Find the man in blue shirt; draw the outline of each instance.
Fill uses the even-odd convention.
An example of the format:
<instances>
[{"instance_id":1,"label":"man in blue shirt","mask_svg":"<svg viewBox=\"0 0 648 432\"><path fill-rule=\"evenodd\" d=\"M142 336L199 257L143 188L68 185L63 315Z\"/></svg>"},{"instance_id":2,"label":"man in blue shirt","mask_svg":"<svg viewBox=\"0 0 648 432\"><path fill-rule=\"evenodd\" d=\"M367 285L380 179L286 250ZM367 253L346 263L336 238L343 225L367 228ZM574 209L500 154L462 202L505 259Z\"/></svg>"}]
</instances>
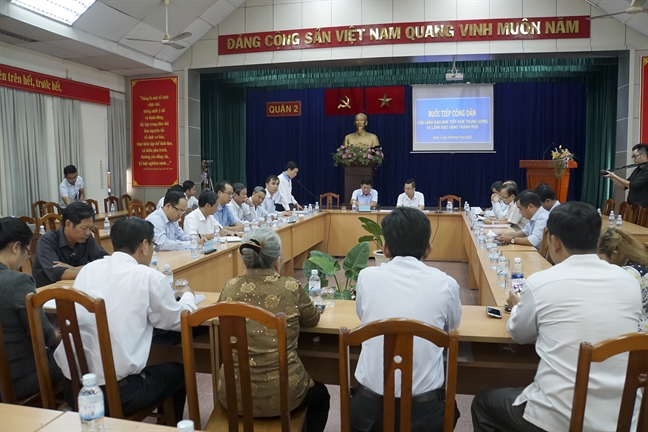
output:
<instances>
[{"instance_id":1,"label":"man in blue shirt","mask_svg":"<svg viewBox=\"0 0 648 432\"><path fill-rule=\"evenodd\" d=\"M187 201L183 192L176 191L172 191L167 193L164 199L164 205L147 216L146 220L152 223L154 227L154 241L158 246L160 250L182 250L189 249L190 245L191 236L185 233L180 227L178 222L183 215L187 212ZM197 240L202 243L202 238Z\"/></svg>"},{"instance_id":2,"label":"man in blue shirt","mask_svg":"<svg viewBox=\"0 0 648 432\"><path fill-rule=\"evenodd\" d=\"M378 200L378 192L372 188L373 182L372 178L368 177L363 179L361 183L361 188L354 191L352 195L351 204L355 204L357 206L363 206L376 207Z\"/></svg>"},{"instance_id":3,"label":"man in blue shirt","mask_svg":"<svg viewBox=\"0 0 648 432\"><path fill-rule=\"evenodd\" d=\"M214 186L218 196L218 200L217 202L218 208L217 212L212 216L222 225L224 229L228 229L234 231L242 232L244 228L243 223L235 221L236 219L227 206L232 199L233 195L233 187L229 181L220 181Z\"/></svg>"}]
</instances>

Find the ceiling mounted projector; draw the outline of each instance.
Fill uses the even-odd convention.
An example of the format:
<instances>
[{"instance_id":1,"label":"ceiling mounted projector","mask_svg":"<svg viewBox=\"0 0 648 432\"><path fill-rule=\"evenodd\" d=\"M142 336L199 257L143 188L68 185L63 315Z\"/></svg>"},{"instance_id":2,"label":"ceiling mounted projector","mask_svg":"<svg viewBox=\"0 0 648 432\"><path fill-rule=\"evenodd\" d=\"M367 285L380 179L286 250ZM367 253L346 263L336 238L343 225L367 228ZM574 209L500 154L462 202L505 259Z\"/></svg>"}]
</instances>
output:
<instances>
[{"instance_id":1,"label":"ceiling mounted projector","mask_svg":"<svg viewBox=\"0 0 648 432\"><path fill-rule=\"evenodd\" d=\"M446 76L446 81L461 81L465 78L464 77L463 73L455 71L456 72L450 72L446 73L445 78Z\"/></svg>"}]
</instances>

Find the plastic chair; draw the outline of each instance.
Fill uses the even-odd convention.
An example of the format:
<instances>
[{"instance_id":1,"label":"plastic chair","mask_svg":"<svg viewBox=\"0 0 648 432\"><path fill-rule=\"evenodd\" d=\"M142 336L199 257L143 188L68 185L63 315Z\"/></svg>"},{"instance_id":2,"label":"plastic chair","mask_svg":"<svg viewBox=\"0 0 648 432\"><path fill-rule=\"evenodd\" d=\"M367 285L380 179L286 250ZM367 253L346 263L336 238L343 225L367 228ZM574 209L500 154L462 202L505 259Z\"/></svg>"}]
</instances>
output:
<instances>
[{"instance_id":1,"label":"plastic chair","mask_svg":"<svg viewBox=\"0 0 648 432\"><path fill-rule=\"evenodd\" d=\"M615 203L613 199L608 199L604 202L603 207L602 214L608 216L609 216L610 212L614 211L615 209Z\"/></svg>"},{"instance_id":2,"label":"plastic chair","mask_svg":"<svg viewBox=\"0 0 648 432\"><path fill-rule=\"evenodd\" d=\"M591 362L602 362L611 357L623 353L629 353L626 376L617 423L617 432L630 431L637 392L641 388L642 394L637 427L637 431L648 431L648 397L647 393L648 373L648 333L630 333L605 340L593 345L587 342L580 343L580 347L572 407L572 412L569 432L582 432Z\"/></svg>"},{"instance_id":3,"label":"plastic chair","mask_svg":"<svg viewBox=\"0 0 648 432\"><path fill-rule=\"evenodd\" d=\"M320 194L319 205L320 209L339 209L339 195L331 192L326 192L328 193ZM332 204L335 199L336 204Z\"/></svg>"},{"instance_id":4,"label":"plastic chair","mask_svg":"<svg viewBox=\"0 0 648 432\"><path fill-rule=\"evenodd\" d=\"M255 429L266 431L280 430L284 432L299 431L304 421L306 409L290 413L288 394L288 370L285 314L281 313L275 315L259 307L241 302L220 302L191 312L183 311L181 315L182 348L189 417L199 429L201 425L197 390L192 328L200 325L205 321L219 317L219 335L224 371L228 410L221 406L216 396L215 406L204 430L238 432L241 420L244 432L250 432ZM275 329L277 334L279 373L279 395L281 415L280 419L266 418L253 418L252 395L248 347L246 319L254 320L269 329ZM237 392L237 382L239 380L242 405L242 418L238 415ZM239 369L235 370L233 350L237 350ZM219 371L215 369L212 373L218 375Z\"/></svg>"},{"instance_id":5,"label":"plastic chair","mask_svg":"<svg viewBox=\"0 0 648 432\"><path fill-rule=\"evenodd\" d=\"M453 200L453 207L458 209L461 210L462 202L462 198L454 195L446 195L439 198L438 207L439 205L439 210L442 210L442 203L445 201L449 200ZM457 203L457 205L454 205L455 200Z\"/></svg>"},{"instance_id":6,"label":"plastic chair","mask_svg":"<svg viewBox=\"0 0 648 432\"><path fill-rule=\"evenodd\" d=\"M146 210L144 205L141 201L137 200L132 200L128 205L128 215L130 216L134 216L139 217L143 219L145 219L147 215Z\"/></svg>"},{"instance_id":7,"label":"plastic chair","mask_svg":"<svg viewBox=\"0 0 648 432\"><path fill-rule=\"evenodd\" d=\"M384 336L384 357L375 361L384 361L383 431L388 432L395 430L395 370L401 370L400 431L409 431L411 424L413 356L413 336L425 339L439 347L449 348L446 369L446 397L444 427L444 432L451 432L454 428L454 420L458 346L458 335L456 330L444 331L420 321L397 318L377 321L365 324L351 331L344 327L340 329L339 340L340 400L341 406L341 427L343 432L350 432L350 405L349 346L359 346L365 341L378 336ZM398 356L402 359L398 364L394 359Z\"/></svg>"},{"instance_id":8,"label":"plastic chair","mask_svg":"<svg viewBox=\"0 0 648 432\"><path fill-rule=\"evenodd\" d=\"M93 199L86 199L86 204L88 204L94 210L95 214L99 214L99 206L97 201Z\"/></svg>"},{"instance_id":9,"label":"plastic chair","mask_svg":"<svg viewBox=\"0 0 648 432\"><path fill-rule=\"evenodd\" d=\"M109 213L110 205L114 204L117 211L121 211L122 209L120 201L120 199L116 197L112 196L108 196L108 197L104 199L104 207L105 213Z\"/></svg>"}]
</instances>

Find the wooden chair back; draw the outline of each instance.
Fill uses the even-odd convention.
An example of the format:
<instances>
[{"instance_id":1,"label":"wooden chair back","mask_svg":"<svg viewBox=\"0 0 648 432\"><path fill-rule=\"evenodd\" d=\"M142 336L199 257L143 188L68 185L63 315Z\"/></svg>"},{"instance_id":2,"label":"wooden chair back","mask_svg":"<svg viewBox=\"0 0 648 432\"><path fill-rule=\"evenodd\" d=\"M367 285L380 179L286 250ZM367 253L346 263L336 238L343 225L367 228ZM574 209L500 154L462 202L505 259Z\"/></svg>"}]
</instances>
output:
<instances>
[{"instance_id":1,"label":"wooden chair back","mask_svg":"<svg viewBox=\"0 0 648 432\"><path fill-rule=\"evenodd\" d=\"M126 209L128 208L128 204L132 201L132 197L128 194L125 194L120 197L120 200L122 204L122 209Z\"/></svg>"},{"instance_id":2,"label":"wooden chair back","mask_svg":"<svg viewBox=\"0 0 648 432\"><path fill-rule=\"evenodd\" d=\"M549 255L549 239L548 230L546 226L543 231L543 235L542 237L541 244L539 252L543 258L547 259Z\"/></svg>"},{"instance_id":3,"label":"wooden chair back","mask_svg":"<svg viewBox=\"0 0 648 432\"><path fill-rule=\"evenodd\" d=\"M626 219L625 220L632 223L636 223L637 219L638 216L641 208L636 204L632 204L631 207L632 213L630 216L630 218Z\"/></svg>"},{"instance_id":4,"label":"wooden chair back","mask_svg":"<svg viewBox=\"0 0 648 432\"><path fill-rule=\"evenodd\" d=\"M626 221L633 223L634 219L634 211L633 206L626 202L624 202L620 204L619 211L619 215L621 215L623 220Z\"/></svg>"},{"instance_id":5,"label":"wooden chair back","mask_svg":"<svg viewBox=\"0 0 648 432\"><path fill-rule=\"evenodd\" d=\"M28 225L32 225L35 227L33 231L37 233L39 229L39 227L37 223L38 221L34 218L27 216L20 216L19 219L23 222Z\"/></svg>"},{"instance_id":6,"label":"wooden chair back","mask_svg":"<svg viewBox=\"0 0 648 432\"><path fill-rule=\"evenodd\" d=\"M40 401L40 395L38 392L35 394L23 399L17 399L14 389L13 383L10 372L10 368L5 345L2 327L0 323L0 396L2 399L2 403L24 405L31 405Z\"/></svg>"},{"instance_id":7,"label":"wooden chair back","mask_svg":"<svg viewBox=\"0 0 648 432\"><path fill-rule=\"evenodd\" d=\"M328 193L320 194L319 203L319 207L323 210L324 208L329 209L339 209L339 202L340 200L339 195L331 192L326 192Z\"/></svg>"},{"instance_id":8,"label":"wooden chair back","mask_svg":"<svg viewBox=\"0 0 648 432\"><path fill-rule=\"evenodd\" d=\"M276 330L278 349L279 373L279 397L281 417L280 421L267 419L260 420L267 425L271 421L276 427L279 423L283 432L289 432L291 428L291 416L288 397L288 379L286 325L284 313L273 314L259 307L241 302L220 302L197 310L193 312L182 311L181 318L182 347L189 416L195 425L201 425L196 378L192 328L200 325L210 319L219 318L219 335L224 371L227 400L227 427L230 432L239 432L239 419L243 421L243 431L250 432L254 430L255 421L253 417L252 395L246 319L255 321L270 329ZM237 390L237 375L239 379L242 405L242 418L238 417ZM205 430L211 430L222 407L216 407ZM237 372L234 365L234 350L237 350L239 367ZM225 425L213 430L225 430ZM280 430L269 427L267 430ZM218 375L218 370L211 372Z\"/></svg>"},{"instance_id":9,"label":"wooden chair back","mask_svg":"<svg viewBox=\"0 0 648 432\"><path fill-rule=\"evenodd\" d=\"M453 202L453 208L458 208L460 212L461 211L462 205L462 198L454 195L446 195L439 198L439 210L442 210L442 203L448 200L452 200Z\"/></svg>"},{"instance_id":10,"label":"wooden chair back","mask_svg":"<svg viewBox=\"0 0 648 432\"><path fill-rule=\"evenodd\" d=\"M641 226L648 227L648 207L644 207L646 208L640 208L635 221L636 224Z\"/></svg>"},{"instance_id":11,"label":"wooden chair back","mask_svg":"<svg viewBox=\"0 0 648 432\"><path fill-rule=\"evenodd\" d=\"M377 321L365 324L351 331L344 327L340 329L339 344L340 395L341 411L341 431L350 432L350 405L349 346L358 346L368 339L379 336L384 336L384 354L383 431L388 432L395 430L395 372L400 369L401 375L400 420L400 431L408 431L411 427L413 354L413 342L415 336L425 339L439 347L449 348L446 369L446 398L444 424L444 432L451 432L454 428L454 419L458 347L458 335L455 329L445 332L433 326L419 321L397 318ZM400 357L400 362L396 362L396 357Z\"/></svg>"},{"instance_id":12,"label":"wooden chair back","mask_svg":"<svg viewBox=\"0 0 648 432\"><path fill-rule=\"evenodd\" d=\"M46 212L44 212L43 205L47 202L43 200L39 200L39 201L33 203L31 207L32 207L32 218L37 219L43 216Z\"/></svg>"},{"instance_id":13,"label":"wooden chair back","mask_svg":"<svg viewBox=\"0 0 648 432\"><path fill-rule=\"evenodd\" d=\"M615 203L613 199L608 199L604 201L603 207L602 214L608 216L609 216L610 212L615 211Z\"/></svg>"},{"instance_id":14,"label":"wooden chair back","mask_svg":"<svg viewBox=\"0 0 648 432\"><path fill-rule=\"evenodd\" d=\"M46 231L50 231L58 229L62 223L62 217L60 214L52 213L47 213L42 217L38 219L38 226L44 226Z\"/></svg>"},{"instance_id":15,"label":"wooden chair back","mask_svg":"<svg viewBox=\"0 0 648 432\"><path fill-rule=\"evenodd\" d=\"M120 199L114 196L108 196L108 197L104 199L104 207L105 213L109 213L110 205L114 204L117 211L121 211L122 209Z\"/></svg>"},{"instance_id":16,"label":"wooden chair back","mask_svg":"<svg viewBox=\"0 0 648 432\"><path fill-rule=\"evenodd\" d=\"M570 432L580 432L583 428L584 417L591 362L602 362L611 357L623 353L629 352L628 363L617 424L617 432L626 432L630 431L638 389L642 388L637 431L648 431L648 333L630 333L605 340L593 345L587 342L581 343L579 353L570 425Z\"/></svg>"},{"instance_id":17,"label":"wooden chair back","mask_svg":"<svg viewBox=\"0 0 648 432\"><path fill-rule=\"evenodd\" d=\"M147 215L146 210L144 205L141 201L137 200L132 200L128 205L128 215L130 216L134 216L139 217L143 219L145 219Z\"/></svg>"},{"instance_id":18,"label":"wooden chair back","mask_svg":"<svg viewBox=\"0 0 648 432\"><path fill-rule=\"evenodd\" d=\"M625 217L626 212L631 208L629 204L625 201L621 203L618 210L617 216L620 215L623 217Z\"/></svg>"},{"instance_id":19,"label":"wooden chair back","mask_svg":"<svg viewBox=\"0 0 648 432\"><path fill-rule=\"evenodd\" d=\"M92 199L86 199L86 204L87 204L94 210L95 214L100 214L98 202L96 200Z\"/></svg>"},{"instance_id":20,"label":"wooden chair back","mask_svg":"<svg viewBox=\"0 0 648 432\"><path fill-rule=\"evenodd\" d=\"M99 228L98 228L95 226L94 225L91 229L95 241L100 247L101 243L101 238Z\"/></svg>"},{"instance_id":21,"label":"wooden chair back","mask_svg":"<svg viewBox=\"0 0 648 432\"><path fill-rule=\"evenodd\" d=\"M59 203L53 202L46 202L42 207L43 210L45 214L50 213L54 213L60 215L62 215L62 210Z\"/></svg>"},{"instance_id":22,"label":"wooden chair back","mask_svg":"<svg viewBox=\"0 0 648 432\"><path fill-rule=\"evenodd\" d=\"M157 206L156 203L152 202L153 201L149 201L145 203L145 208L146 214L147 216L155 211Z\"/></svg>"}]
</instances>

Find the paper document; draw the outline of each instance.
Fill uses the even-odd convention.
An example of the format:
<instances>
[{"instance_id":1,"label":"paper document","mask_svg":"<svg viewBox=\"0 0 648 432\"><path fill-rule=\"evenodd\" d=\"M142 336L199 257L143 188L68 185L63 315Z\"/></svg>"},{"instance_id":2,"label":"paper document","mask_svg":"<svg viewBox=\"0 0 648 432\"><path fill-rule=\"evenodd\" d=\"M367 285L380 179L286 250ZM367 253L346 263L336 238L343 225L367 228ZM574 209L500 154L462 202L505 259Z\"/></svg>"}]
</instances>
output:
<instances>
[{"instance_id":1,"label":"paper document","mask_svg":"<svg viewBox=\"0 0 648 432\"><path fill-rule=\"evenodd\" d=\"M243 239L237 236L227 236L225 237L228 243L231 242L241 242L242 240Z\"/></svg>"},{"instance_id":2,"label":"paper document","mask_svg":"<svg viewBox=\"0 0 648 432\"><path fill-rule=\"evenodd\" d=\"M203 294L195 294L195 303L198 304L204 301L205 299L205 295Z\"/></svg>"},{"instance_id":3,"label":"paper document","mask_svg":"<svg viewBox=\"0 0 648 432\"><path fill-rule=\"evenodd\" d=\"M383 209L379 210L379 213L389 213L393 211L391 210L381 210Z\"/></svg>"},{"instance_id":4,"label":"paper document","mask_svg":"<svg viewBox=\"0 0 648 432\"><path fill-rule=\"evenodd\" d=\"M471 206L470 209L472 211L479 214L480 213L484 212L483 211L480 207L475 207Z\"/></svg>"},{"instance_id":5,"label":"paper document","mask_svg":"<svg viewBox=\"0 0 648 432\"><path fill-rule=\"evenodd\" d=\"M510 225L506 224L485 224L484 227L490 229L505 229L510 228Z\"/></svg>"}]
</instances>

